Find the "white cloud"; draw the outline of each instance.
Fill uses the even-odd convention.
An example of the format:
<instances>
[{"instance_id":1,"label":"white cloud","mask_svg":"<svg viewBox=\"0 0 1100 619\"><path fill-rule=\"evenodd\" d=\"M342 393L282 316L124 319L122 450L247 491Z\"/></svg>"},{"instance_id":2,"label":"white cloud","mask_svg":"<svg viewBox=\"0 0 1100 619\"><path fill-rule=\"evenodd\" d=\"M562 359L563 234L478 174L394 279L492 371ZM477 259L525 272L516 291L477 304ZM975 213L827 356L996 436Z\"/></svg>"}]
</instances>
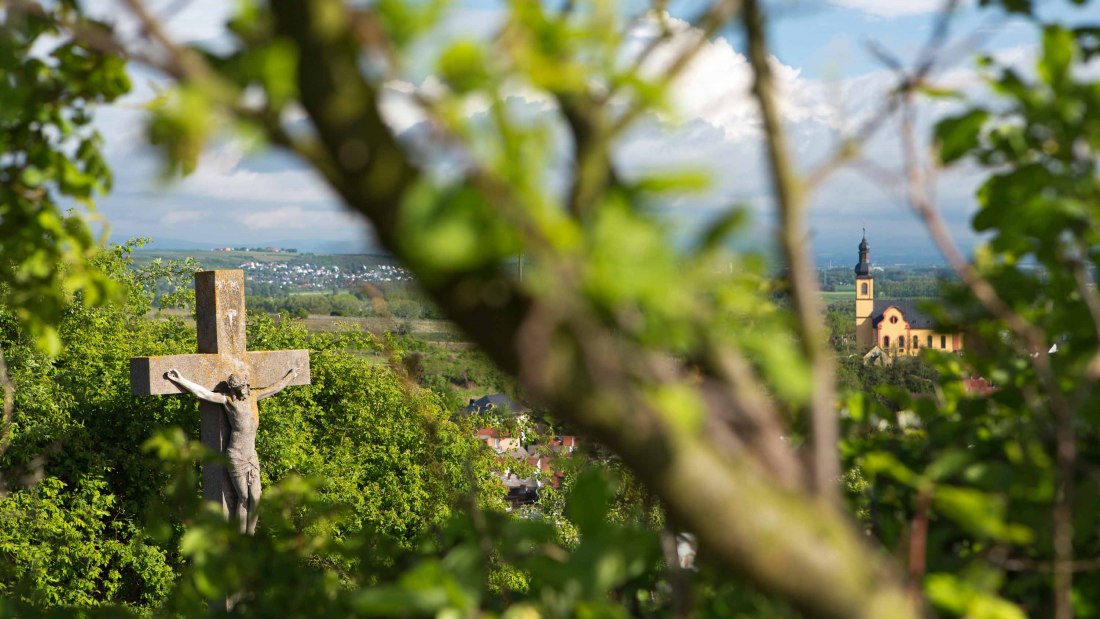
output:
<instances>
[{"instance_id":1,"label":"white cloud","mask_svg":"<svg viewBox=\"0 0 1100 619\"><path fill-rule=\"evenodd\" d=\"M760 133L757 106L750 94L753 78L751 66L744 55L734 50L727 39L719 37L704 43L690 63L670 86L672 104L679 120L701 119L723 130L729 139L735 140ZM778 84L780 112L788 122L799 122L812 119L825 124L830 123L834 115L823 94L820 84L802 78L800 69L786 65L772 56L771 63ZM674 34L670 41L659 46L651 53L641 68L643 74L651 77L660 75L686 50L698 44L701 33L685 21L665 15L662 19ZM643 23L632 33L626 61L630 62L657 33L654 22Z\"/></svg>"},{"instance_id":2,"label":"white cloud","mask_svg":"<svg viewBox=\"0 0 1100 619\"><path fill-rule=\"evenodd\" d=\"M235 9L237 3L206 0L193 0L181 3L177 0L144 0L143 4L151 15L158 19L171 37L178 41L191 43L198 42L211 42L224 38L226 34L225 25ZM142 30L138 21L126 5L119 0L86 0L83 4L89 16L113 25L125 41L134 41L140 38Z\"/></svg>"},{"instance_id":3,"label":"white cloud","mask_svg":"<svg viewBox=\"0 0 1100 619\"><path fill-rule=\"evenodd\" d=\"M738 202L749 204L764 234L772 218L768 169L763 159L764 147L755 105L750 93L751 69L745 57L721 38L704 43L698 57L675 83L672 93L677 116L642 125L628 137L616 154L620 169L629 177L649 171L684 167L709 172L714 184L707 194L667 201L668 211L683 211L679 218L691 220ZM863 150L863 160L873 163L874 174L847 168L832 176L811 195L810 223L818 251L833 252L843 260L858 241L858 230L864 226L875 231L880 248L898 255L928 252L932 246L921 224L909 210L900 184L890 180L903 179L898 124L889 120ZM798 69L771 59L780 89L780 109L788 131L788 140L799 166L807 170L833 153L842 134L848 134L882 108L897 78L886 70L827 81L808 78ZM939 200L944 216L965 245L974 237L965 224L975 208L973 193L982 176L979 170L962 168L944 172L938 180ZM918 132L925 146L933 121L958 109L958 102L932 101L920 102ZM941 79L975 93L980 82L972 69L955 69ZM678 46L690 44L695 33L683 26L683 37L654 54L653 62L667 64ZM1019 62L1021 51L1013 49L997 55ZM636 35L643 41L656 30L641 28ZM857 240L844 244L850 234Z\"/></svg>"},{"instance_id":4,"label":"white cloud","mask_svg":"<svg viewBox=\"0 0 1100 619\"><path fill-rule=\"evenodd\" d=\"M247 157L236 143L222 143L205 154L193 175L162 190L154 191L158 164L141 136L142 113L134 102L148 100L154 82L142 77L142 93L100 114L99 122L108 138L108 150L117 175L116 194L103 202L103 211L127 234L165 230L168 236L231 244L233 240L280 239L288 230L301 237L336 239L362 238L367 228L362 219L348 214L324 183L297 161L269 157ZM750 202L765 222L768 216L768 176L755 101L750 96L752 73L747 59L722 37L702 42L701 51L671 87L672 116L646 119L616 148L615 159L626 178L657 169L690 168L709 172L715 182L710 192L700 196L671 196L663 205L683 219L702 218L736 201ZM854 126L880 106L895 79L885 71L827 81L808 77L799 68L771 59L780 89L780 110L788 128L793 153L804 166L830 154L840 132ZM865 225L876 232L879 247L902 242L925 243L918 226L897 195L856 172L843 172L813 194L812 223L820 238L847 240L846 234ZM382 115L398 134L426 120L412 95L436 96L443 86L430 74L412 81L391 81L383 88ZM973 209L972 192L977 174L967 170L944 175L941 196L949 221L962 222ZM938 10L943 0L829 0L834 3L886 17ZM698 42L699 32L682 20L666 17L676 36L653 52L643 68L650 76L666 66L679 51ZM881 167L898 169L899 153L894 126L866 146L866 157ZM515 86L507 92L527 114L552 113L553 106L546 94ZM222 19L194 15L176 24L182 36L203 40L220 36L209 24ZM630 35L621 61L630 62L656 33L655 22L642 22ZM974 72L957 68L947 77L955 84L973 83ZM486 101L472 99L463 111L471 117L486 111ZM931 117L945 110L932 104L922 108L924 134ZM195 1L189 11L212 6L207 2Z\"/></svg>"},{"instance_id":5,"label":"white cloud","mask_svg":"<svg viewBox=\"0 0 1100 619\"><path fill-rule=\"evenodd\" d=\"M180 209L176 210L170 210L163 215L160 219L160 223L167 225L176 225L185 223L189 223L212 219L213 214L208 211L202 210L187 210Z\"/></svg>"},{"instance_id":6,"label":"white cloud","mask_svg":"<svg viewBox=\"0 0 1100 619\"><path fill-rule=\"evenodd\" d=\"M325 202L331 199L333 195L330 189L320 181L314 171L303 168L282 170L274 173L259 172L242 166L244 154L237 144L225 144L208 150L202 155L200 164L193 173L179 182L173 189L196 198L239 199L277 203Z\"/></svg>"},{"instance_id":7,"label":"white cloud","mask_svg":"<svg viewBox=\"0 0 1100 619\"><path fill-rule=\"evenodd\" d=\"M333 228L352 225L362 225L362 221L346 212L326 210L306 209L299 206L288 206L275 209L248 213L238 216L237 221L251 229L261 230L278 229L282 231L293 230L303 230L321 228Z\"/></svg>"}]
</instances>

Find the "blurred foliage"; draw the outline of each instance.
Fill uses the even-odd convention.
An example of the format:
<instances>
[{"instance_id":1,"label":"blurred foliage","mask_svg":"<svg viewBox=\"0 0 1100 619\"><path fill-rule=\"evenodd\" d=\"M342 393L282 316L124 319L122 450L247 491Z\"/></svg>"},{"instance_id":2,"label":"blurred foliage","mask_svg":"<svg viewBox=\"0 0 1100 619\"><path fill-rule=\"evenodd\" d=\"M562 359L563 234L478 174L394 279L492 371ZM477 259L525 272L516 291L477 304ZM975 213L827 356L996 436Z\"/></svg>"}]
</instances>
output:
<instances>
[{"instance_id":1,"label":"blurred foliage","mask_svg":"<svg viewBox=\"0 0 1100 619\"><path fill-rule=\"evenodd\" d=\"M1041 333L1043 345L1007 325L959 282L945 287L944 299L932 308L944 330L965 329L967 346L962 358L925 351L923 359L887 368L861 369L863 389L850 397L843 450L858 482L849 485L857 514L885 546L910 555L914 526L927 519L925 590L930 603L945 616L1008 618L1051 615L1053 550L1052 504L1064 496L1071 503L1073 555L1088 562L1100 554L1096 519L1098 443L1095 363L1100 325L1095 284L1100 244L1100 183L1097 156L1100 151L1100 89L1083 70L1093 38L1089 31L1052 24L1042 26L1042 43L1032 72L981 59L983 74L995 97L940 121L934 130L940 161L947 166L967 160L991 170L977 194L979 208L972 225L988 239L975 252L975 268L991 283L1005 304ZM1100 572L1090 568L1074 570L1072 596L1074 616L1091 618L1100 614ZM1069 419L1077 451L1075 462L1059 464L1059 415ZM987 396L969 392L963 382L976 375L987 379L996 390ZM1048 350L1053 382L1044 380L1040 355ZM1005 3L1016 10L1026 5Z\"/></svg>"},{"instance_id":2,"label":"blurred foliage","mask_svg":"<svg viewBox=\"0 0 1100 619\"><path fill-rule=\"evenodd\" d=\"M114 294L110 280L95 270L89 260L100 248L85 217L94 214L93 197L110 190L112 176L102 153L102 138L92 125L92 106L115 100L129 91L130 83L124 60L115 53L107 53L84 40L67 38L57 21L77 21L93 28L96 24L82 17L72 2L59 2L45 16L6 10L0 12L0 227L0 302L7 306L40 349L54 355L62 349L57 327L67 302L78 293L86 303L98 303ZM70 207L78 207L82 210L65 212Z\"/></svg>"}]
</instances>

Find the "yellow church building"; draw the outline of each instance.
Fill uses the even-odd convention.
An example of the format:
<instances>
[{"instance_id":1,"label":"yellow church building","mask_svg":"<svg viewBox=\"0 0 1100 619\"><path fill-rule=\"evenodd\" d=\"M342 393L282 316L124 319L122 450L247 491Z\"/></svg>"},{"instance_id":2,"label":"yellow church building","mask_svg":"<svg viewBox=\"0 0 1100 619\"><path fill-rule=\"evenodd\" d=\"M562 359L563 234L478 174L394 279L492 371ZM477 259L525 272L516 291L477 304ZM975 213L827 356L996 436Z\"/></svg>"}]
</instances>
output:
<instances>
[{"instance_id":1,"label":"yellow church building","mask_svg":"<svg viewBox=\"0 0 1100 619\"><path fill-rule=\"evenodd\" d=\"M856 281L856 342L860 350L873 352L876 348L889 357L906 355L915 356L926 348L951 352L963 349L963 338L961 333L941 333L934 330L932 319L920 311L914 299L875 299L874 279L868 242L865 234L859 246L859 261L855 267Z\"/></svg>"}]
</instances>

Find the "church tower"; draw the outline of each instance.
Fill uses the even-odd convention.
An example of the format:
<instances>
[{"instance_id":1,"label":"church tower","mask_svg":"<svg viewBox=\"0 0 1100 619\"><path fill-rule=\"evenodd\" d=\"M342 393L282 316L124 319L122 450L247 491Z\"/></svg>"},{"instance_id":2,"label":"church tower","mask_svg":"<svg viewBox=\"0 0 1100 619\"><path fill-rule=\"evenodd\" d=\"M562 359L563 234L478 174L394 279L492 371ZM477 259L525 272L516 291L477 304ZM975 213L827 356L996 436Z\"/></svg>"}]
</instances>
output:
<instances>
[{"instance_id":1,"label":"church tower","mask_svg":"<svg viewBox=\"0 0 1100 619\"><path fill-rule=\"evenodd\" d=\"M858 247L859 253L859 261L854 269L856 277L856 304L855 313L857 346L862 350L868 350L875 345L872 318L874 306L874 284L869 254L869 247L864 228L864 236Z\"/></svg>"}]
</instances>

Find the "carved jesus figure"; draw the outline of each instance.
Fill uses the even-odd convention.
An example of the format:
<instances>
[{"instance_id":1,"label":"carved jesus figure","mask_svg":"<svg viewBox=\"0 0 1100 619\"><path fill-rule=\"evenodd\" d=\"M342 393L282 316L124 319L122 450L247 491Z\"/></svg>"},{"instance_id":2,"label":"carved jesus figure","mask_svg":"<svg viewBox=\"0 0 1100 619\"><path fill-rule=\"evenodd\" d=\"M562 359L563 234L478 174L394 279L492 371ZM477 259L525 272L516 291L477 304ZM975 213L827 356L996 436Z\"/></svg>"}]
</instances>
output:
<instances>
[{"instance_id":1,"label":"carved jesus figure","mask_svg":"<svg viewBox=\"0 0 1100 619\"><path fill-rule=\"evenodd\" d=\"M164 375L167 379L201 400L221 405L224 409L230 429L230 434L225 453L228 460L228 472L236 498L229 511L238 519L242 533L254 534L257 518L257 508L261 493L260 469L255 444L259 418L257 402L281 391L297 376L298 368L292 368L282 379L268 387L252 391L248 383L233 373L227 378L228 395L212 391L182 376L177 369L171 369Z\"/></svg>"}]
</instances>

